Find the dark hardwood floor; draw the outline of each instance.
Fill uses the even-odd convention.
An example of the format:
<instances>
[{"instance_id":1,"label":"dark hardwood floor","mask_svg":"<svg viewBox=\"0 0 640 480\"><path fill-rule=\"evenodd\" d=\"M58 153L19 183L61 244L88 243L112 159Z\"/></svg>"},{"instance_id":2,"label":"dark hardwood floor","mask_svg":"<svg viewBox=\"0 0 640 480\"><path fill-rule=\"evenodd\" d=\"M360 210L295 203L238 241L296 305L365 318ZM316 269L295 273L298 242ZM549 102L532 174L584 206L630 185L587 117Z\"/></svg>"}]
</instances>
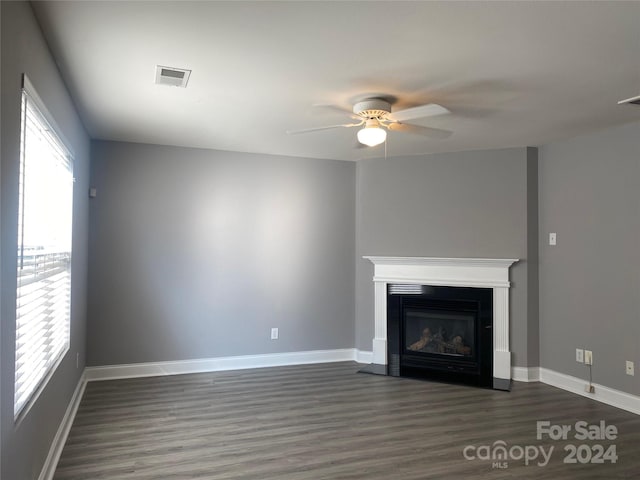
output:
<instances>
[{"instance_id":1,"label":"dark hardwood floor","mask_svg":"<svg viewBox=\"0 0 640 480\"><path fill-rule=\"evenodd\" d=\"M361 366L350 362L96 382L89 382L54 477L58 480L95 479L224 479L291 480L352 479L380 480L467 479L640 479L640 417L540 383L515 383L511 393L408 379L355 373ZM598 424L602 420L618 429L616 440L574 440L576 421ZM604 451L615 444L617 463L564 464L566 444L576 445L583 460L597 455L599 443ZM572 426L567 442L536 438L537 420ZM501 440L512 453L500 469L492 460L466 459L462 453L483 455L483 445L492 449ZM531 457L535 448L539 456L525 465L525 458L518 459L520 452L528 451ZM547 452L554 447L547 465L541 466L540 446Z\"/></svg>"}]
</instances>

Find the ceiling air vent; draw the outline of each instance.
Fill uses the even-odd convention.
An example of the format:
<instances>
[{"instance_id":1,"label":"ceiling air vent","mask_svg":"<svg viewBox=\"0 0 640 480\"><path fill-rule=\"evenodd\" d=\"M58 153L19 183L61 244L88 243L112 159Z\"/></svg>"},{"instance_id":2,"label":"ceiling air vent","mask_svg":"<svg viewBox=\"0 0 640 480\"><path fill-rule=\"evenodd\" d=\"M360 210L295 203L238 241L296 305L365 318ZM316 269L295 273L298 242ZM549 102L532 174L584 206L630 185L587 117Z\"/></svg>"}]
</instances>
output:
<instances>
[{"instance_id":1,"label":"ceiling air vent","mask_svg":"<svg viewBox=\"0 0 640 480\"><path fill-rule=\"evenodd\" d=\"M640 95L633 97L623 100L619 101L618 104L631 104L640 105Z\"/></svg>"},{"instance_id":2,"label":"ceiling air vent","mask_svg":"<svg viewBox=\"0 0 640 480\"><path fill-rule=\"evenodd\" d=\"M182 87L186 87L188 81L191 73L191 70L157 65L156 70L156 78L155 83L159 85L164 85Z\"/></svg>"}]
</instances>

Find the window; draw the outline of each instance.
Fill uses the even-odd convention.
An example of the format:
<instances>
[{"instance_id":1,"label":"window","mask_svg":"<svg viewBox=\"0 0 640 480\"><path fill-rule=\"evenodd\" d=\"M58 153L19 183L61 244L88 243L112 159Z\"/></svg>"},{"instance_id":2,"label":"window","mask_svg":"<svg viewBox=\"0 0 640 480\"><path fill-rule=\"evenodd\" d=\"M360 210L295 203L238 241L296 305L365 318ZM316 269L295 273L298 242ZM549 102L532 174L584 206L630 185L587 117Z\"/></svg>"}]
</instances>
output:
<instances>
[{"instance_id":1,"label":"window","mask_svg":"<svg viewBox=\"0 0 640 480\"><path fill-rule=\"evenodd\" d=\"M16 417L47 381L69 348L70 332L71 253L73 186L73 165L72 156L44 114L46 111L25 75L22 96L21 140L19 190L18 245L16 323L16 343L14 413Z\"/></svg>"}]
</instances>

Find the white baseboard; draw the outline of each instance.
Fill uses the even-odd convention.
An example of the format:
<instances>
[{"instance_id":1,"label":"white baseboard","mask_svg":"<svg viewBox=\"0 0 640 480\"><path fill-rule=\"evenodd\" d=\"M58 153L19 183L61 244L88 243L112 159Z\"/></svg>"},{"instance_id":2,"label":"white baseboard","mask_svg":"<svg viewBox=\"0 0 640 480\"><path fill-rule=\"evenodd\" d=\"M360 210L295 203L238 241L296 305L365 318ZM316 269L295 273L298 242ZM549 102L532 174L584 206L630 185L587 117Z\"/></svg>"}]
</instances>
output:
<instances>
[{"instance_id":1,"label":"white baseboard","mask_svg":"<svg viewBox=\"0 0 640 480\"><path fill-rule=\"evenodd\" d=\"M59 460L70 430L74 420L81 400L86 386L86 381L84 373L79 380L68 406L64 416L54 437L46 459L40 474L37 480L52 480Z\"/></svg>"},{"instance_id":2,"label":"white baseboard","mask_svg":"<svg viewBox=\"0 0 640 480\"><path fill-rule=\"evenodd\" d=\"M86 367L85 372L87 382L88 381L183 374L271 367L293 365L347 361L358 361L362 357L366 357L366 352L361 353L352 347L346 349L323 350L252 355L173 361L115 365L92 367Z\"/></svg>"},{"instance_id":3,"label":"white baseboard","mask_svg":"<svg viewBox=\"0 0 640 480\"><path fill-rule=\"evenodd\" d=\"M535 382L540 381L540 371L539 367L511 367L512 374L511 376L514 381L529 382Z\"/></svg>"},{"instance_id":4,"label":"white baseboard","mask_svg":"<svg viewBox=\"0 0 640 480\"><path fill-rule=\"evenodd\" d=\"M323 350L240 356L174 361L90 367L85 368L84 381L90 381L208 372L307 364L352 361L365 364L372 363L373 353L353 348L349 349ZM539 381L628 411L640 415L640 397L594 383L596 392L592 394L583 391L587 381L540 367L512 367L512 379L516 381L529 382Z\"/></svg>"},{"instance_id":5,"label":"white baseboard","mask_svg":"<svg viewBox=\"0 0 640 480\"><path fill-rule=\"evenodd\" d=\"M373 363L373 353L372 351L368 351L356 350L356 356L355 361L359 363L365 364L369 364Z\"/></svg>"},{"instance_id":6,"label":"white baseboard","mask_svg":"<svg viewBox=\"0 0 640 480\"><path fill-rule=\"evenodd\" d=\"M619 408L636 414L640 414L640 397L608 387L594 383L595 393L589 393L585 391L585 387L588 383L587 380L575 377L544 368L540 367L512 367L512 378L514 381L529 382L534 382L539 381L546 384Z\"/></svg>"},{"instance_id":7,"label":"white baseboard","mask_svg":"<svg viewBox=\"0 0 640 480\"><path fill-rule=\"evenodd\" d=\"M567 375L544 368L540 368L540 381L546 384L557 387L570 392L599 401L600 402L640 415L640 396L634 395L594 383L595 393L587 393L584 386L588 385L588 381L583 379Z\"/></svg>"}]
</instances>

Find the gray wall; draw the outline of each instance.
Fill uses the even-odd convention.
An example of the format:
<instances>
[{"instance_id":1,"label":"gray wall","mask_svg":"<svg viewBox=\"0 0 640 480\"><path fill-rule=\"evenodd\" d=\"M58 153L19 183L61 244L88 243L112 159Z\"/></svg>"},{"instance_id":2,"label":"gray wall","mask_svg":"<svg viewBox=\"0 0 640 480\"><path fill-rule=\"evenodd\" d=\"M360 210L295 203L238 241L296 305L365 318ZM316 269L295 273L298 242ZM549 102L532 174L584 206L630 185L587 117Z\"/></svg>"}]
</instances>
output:
<instances>
[{"instance_id":1,"label":"gray wall","mask_svg":"<svg viewBox=\"0 0 640 480\"><path fill-rule=\"evenodd\" d=\"M588 368L575 362L575 348L591 349L594 355L593 376L594 382L634 394L640 394L639 378L625 375L625 359L634 361L637 369L640 365L640 188L640 122L544 146L540 150L539 203L540 225L540 328L541 366L577 377L588 378ZM557 246L548 246L548 232L557 232Z\"/></svg>"},{"instance_id":2,"label":"gray wall","mask_svg":"<svg viewBox=\"0 0 640 480\"><path fill-rule=\"evenodd\" d=\"M521 260L511 268L511 343L514 365L525 366L536 364L538 352L537 338L529 331L529 322L537 327L537 318L528 318L536 313L530 302L537 303L536 289L529 285L532 270L536 269L535 261L531 263L529 257L532 248L530 234L529 210L537 208L529 202L535 200L536 178L536 149L514 148L501 150L479 151L359 161L357 169L356 311L356 345L358 349L370 351L373 333L373 265L360 257L367 255L516 258Z\"/></svg>"},{"instance_id":3,"label":"gray wall","mask_svg":"<svg viewBox=\"0 0 640 480\"><path fill-rule=\"evenodd\" d=\"M2 46L1 57L2 68L1 75L1 221L1 278L2 286L0 336L1 341L0 404L2 453L1 478L9 480L30 480L38 477L54 436L65 412L84 366L84 347L85 343L88 216L89 141L38 27L28 2L0 2ZM20 120L21 77L23 71L27 74L75 153L75 177L72 278L71 348L41 395L20 424L14 426L13 411L16 269ZM77 352L80 356L79 368L75 367Z\"/></svg>"},{"instance_id":4,"label":"gray wall","mask_svg":"<svg viewBox=\"0 0 640 480\"><path fill-rule=\"evenodd\" d=\"M109 142L92 143L92 185L97 188L97 198L91 200L90 272L89 283L88 365L103 365L354 347L354 330L355 164L349 162L283 157L183 148ZM280 340L270 341L270 327L280 328Z\"/></svg>"}]
</instances>

